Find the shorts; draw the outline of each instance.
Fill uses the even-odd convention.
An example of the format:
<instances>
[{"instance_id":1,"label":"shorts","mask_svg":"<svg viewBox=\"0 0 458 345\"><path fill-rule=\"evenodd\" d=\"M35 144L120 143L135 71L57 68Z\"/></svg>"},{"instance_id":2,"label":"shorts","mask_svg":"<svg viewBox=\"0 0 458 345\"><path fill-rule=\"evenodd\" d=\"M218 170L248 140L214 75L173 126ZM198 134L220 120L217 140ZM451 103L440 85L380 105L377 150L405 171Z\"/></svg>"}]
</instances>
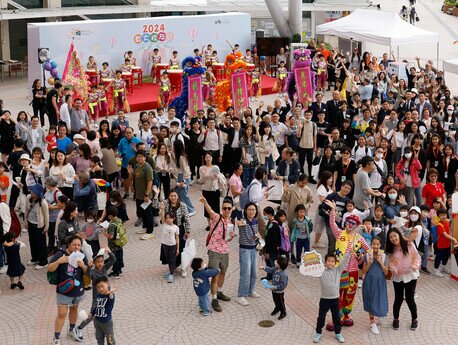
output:
<instances>
[{"instance_id":1,"label":"shorts","mask_svg":"<svg viewBox=\"0 0 458 345\"><path fill-rule=\"evenodd\" d=\"M124 179L128 179L129 177L129 173L127 168L125 167L121 167L121 178Z\"/></svg>"},{"instance_id":2,"label":"shorts","mask_svg":"<svg viewBox=\"0 0 458 345\"><path fill-rule=\"evenodd\" d=\"M78 296L72 297L74 296L68 296L58 293L56 295L56 301L58 305L65 305L69 307L76 305L80 305L78 304L83 300L84 296L85 295Z\"/></svg>"},{"instance_id":3,"label":"shorts","mask_svg":"<svg viewBox=\"0 0 458 345\"><path fill-rule=\"evenodd\" d=\"M225 273L227 271L229 260L229 254L222 254L211 251L208 251L209 260L208 263L208 267L211 268L218 269L218 267L221 271L221 273Z\"/></svg>"}]
</instances>

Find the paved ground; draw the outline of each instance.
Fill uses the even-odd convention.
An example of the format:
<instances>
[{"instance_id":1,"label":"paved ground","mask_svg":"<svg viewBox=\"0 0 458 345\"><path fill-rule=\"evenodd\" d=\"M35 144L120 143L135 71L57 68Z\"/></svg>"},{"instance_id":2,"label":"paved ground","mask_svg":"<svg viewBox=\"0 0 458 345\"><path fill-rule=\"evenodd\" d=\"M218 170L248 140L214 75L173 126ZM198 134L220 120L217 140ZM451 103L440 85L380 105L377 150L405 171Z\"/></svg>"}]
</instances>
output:
<instances>
[{"instance_id":1,"label":"paved ground","mask_svg":"<svg viewBox=\"0 0 458 345\"><path fill-rule=\"evenodd\" d=\"M132 220L127 223L130 243L125 247L125 275L114 283L119 287L114 313L117 344L199 344L206 343L231 344L264 344L270 342L281 344L310 344L318 312L319 284L318 279L301 276L295 268L288 269L290 282L286 292L287 316L284 320L278 321L269 315L273 307L270 292L259 286L257 290L262 296L258 299L249 299L250 305L244 308L233 301L222 302L223 312L204 318L199 313L190 278L177 278L173 284L167 284L162 277L165 268L159 264L159 240L141 241L133 224L135 215L133 200L127 203ZM415 333L409 329L409 315L406 304L402 307L400 331L392 331L390 324L392 312L381 322L381 335L375 336L369 330L367 314L362 310L361 290L357 294L353 315L356 326L342 330L348 344L386 344L445 345L454 344L458 338L458 314L457 283L448 278L439 279L422 275L419 280L417 301L420 327ZM56 312L54 287L46 283L45 272L28 268L24 277L25 291L9 290L9 281L5 275L0 275L0 344L33 345L50 344L53 334L53 326ZM441 56L446 59L457 56L457 47L451 34L442 24L456 30L457 19L438 12L441 1L418 0L418 11L421 18L420 27L441 32ZM27 84L16 79L0 85L0 98L4 100L5 109L9 109L15 114L26 107ZM224 291L235 299L238 285L238 252L236 243L232 243L229 268ZM193 235L197 243L198 255L205 257L204 245L206 234L202 207L198 206L198 213L191 219ZM406 47L405 56L410 59L417 55L434 58L435 48L423 49ZM94 330L92 324L84 330L85 344L95 344ZM382 9L397 11L402 4L391 0L382 0ZM190 195L196 206L200 195L199 185L191 186ZM450 75L447 80L455 95L458 88L458 77ZM267 319L274 320L276 324L271 328L265 329L258 326L258 321ZM322 344L336 344L333 334L324 331ZM90 305L90 293L81 305L86 311ZM21 257L26 263L30 258L28 246ZM139 113L130 114L130 118L135 124ZM370 46L370 50L383 52L383 48ZM74 343L63 335L63 344ZM389 282L390 304L394 295ZM23 234L21 240L28 243L28 234ZM264 97L266 103L272 102L273 96Z\"/></svg>"}]
</instances>

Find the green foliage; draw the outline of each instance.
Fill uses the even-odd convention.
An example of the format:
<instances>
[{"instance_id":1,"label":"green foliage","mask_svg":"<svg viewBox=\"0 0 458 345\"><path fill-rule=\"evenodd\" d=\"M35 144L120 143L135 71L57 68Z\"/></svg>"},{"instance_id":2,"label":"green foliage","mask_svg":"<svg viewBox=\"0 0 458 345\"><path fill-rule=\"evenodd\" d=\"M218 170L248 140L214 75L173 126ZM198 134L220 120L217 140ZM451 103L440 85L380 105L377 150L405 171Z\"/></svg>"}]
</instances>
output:
<instances>
[{"instance_id":1,"label":"green foliage","mask_svg":"<svg viewBox=\"0 0 458 345\"><path fill-rule=\"evenodd\" d=\"M297 33L293 35L292 39L292 43L301 43L302 39L302 35Z\"/></svg>"}]
</instances>

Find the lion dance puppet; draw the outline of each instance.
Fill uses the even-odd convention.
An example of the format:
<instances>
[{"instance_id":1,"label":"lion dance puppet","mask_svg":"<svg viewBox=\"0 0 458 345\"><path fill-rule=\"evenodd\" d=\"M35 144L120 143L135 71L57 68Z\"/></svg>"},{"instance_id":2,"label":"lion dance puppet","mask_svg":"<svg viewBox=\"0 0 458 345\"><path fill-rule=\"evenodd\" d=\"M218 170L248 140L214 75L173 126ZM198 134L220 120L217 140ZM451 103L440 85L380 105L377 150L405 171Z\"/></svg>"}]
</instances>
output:
<instances>
[{"instance_id":1,"label":"lion dance puppet","mask_svg":"<svg viewBox=\"0 0 458 345\"><path fill-rule=\"evenodd\" d=\"M219 111L226 111L227 107L231 106L232 102L231 91L231 75L237 72L246 71L247 66L246 62L242 60L243 54L240 52L236 52L226 56L225 62L226 78L223 80L217 83L215 90L215 97L214 95L215 102Z\"/></svg>"},{"instance_id":2,"label":"lion dance puppet","mask_svg":"<svg viewBox=\"0 0 458 345\"><path fill-rule=\"evenodd\" d=\"M294 95L297 94L297 90L295 76L295 70L302 68L309 68L312 82L312 95L309 95L309 98L312 99L316 89L316 72L311 70L311 65L312 61L310 57L311 53L309 49L302 48L293 51L294 64L288 78L286 89L290 100L293 101L294 99Z\"/></svg>"},{"instance_id":3,"label":"lion dance puppet","mask_svg":"<svg viewBox=\"0 0 458 345\"><path fill-rule=\"evenodd\" d=\"M174 98L169 107L176 107L176 116L183 124L188 108L188 77L198 74L205 74L206 68L201 65L201 61L200 57L193 57L189 56L182 60L182 64L183 73L182 80L182 90L181 95Z\"/></svg>"}]
</instances>

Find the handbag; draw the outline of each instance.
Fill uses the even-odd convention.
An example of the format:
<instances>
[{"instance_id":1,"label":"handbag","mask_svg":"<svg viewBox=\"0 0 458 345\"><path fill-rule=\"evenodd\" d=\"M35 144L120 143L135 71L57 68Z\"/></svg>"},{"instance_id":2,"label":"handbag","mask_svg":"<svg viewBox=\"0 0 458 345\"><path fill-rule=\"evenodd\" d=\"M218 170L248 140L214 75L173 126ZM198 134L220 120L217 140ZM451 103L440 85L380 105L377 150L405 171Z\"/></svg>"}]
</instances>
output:
<instances>
[{"instance_id":1,"label":"handbag","mask_svg":"<svg viewBox=\"0 0 458 345\"><path fill-rule=\"evenodd\" d=\"M70 277L61 282L62 283L57 284L57 288L60 294L67 294L73 290L76 287L80 285L80 282L73 277Z\"/></svg>"},{"instance_id":2,"label":"handbag","mask_svg":"<svg viewBox=\"0 0 458 345\"><path fill-rule=\"evenodd\" d=\"M103 191L97 186L97 190L96 188L97 194L97 198L98 210L103 210L106 208L107 198L107 192Z\"/></svg>"}]
</instances>

